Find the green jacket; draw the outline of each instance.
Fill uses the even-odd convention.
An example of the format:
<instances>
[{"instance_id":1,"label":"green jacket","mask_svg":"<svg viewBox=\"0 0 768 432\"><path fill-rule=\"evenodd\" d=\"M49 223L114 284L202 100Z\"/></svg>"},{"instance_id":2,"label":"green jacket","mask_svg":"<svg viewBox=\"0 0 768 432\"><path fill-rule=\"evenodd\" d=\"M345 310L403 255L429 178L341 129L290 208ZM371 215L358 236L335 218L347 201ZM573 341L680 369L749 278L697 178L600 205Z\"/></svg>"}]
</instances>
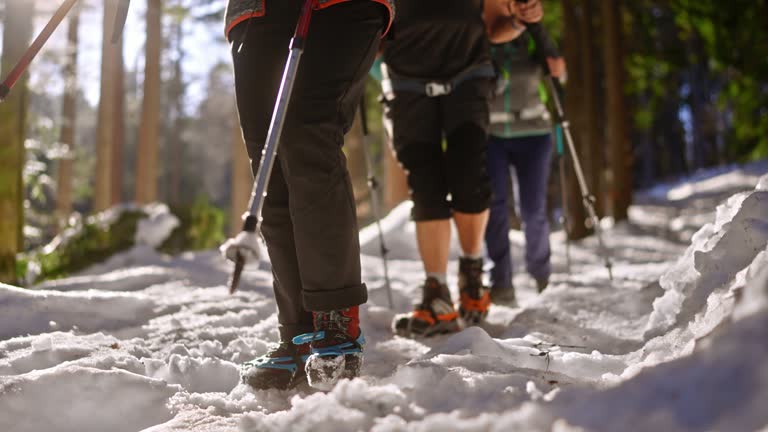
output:
<instances>
[{"instance_id":1,"label":"green jacket","mask_svg":"<svg viewBox=\"0 0 768 432\"><path fill-rule=\"evenodd\" d=\"M496 90L491 103L491 135L504 138L550 134L552 127L551 115L547 107L547 93L543 83L544 70L539 59L535 54L536 47L527 31L511 42L492 46L492 56L498 72Z\"/></svg>"}]
</instances>

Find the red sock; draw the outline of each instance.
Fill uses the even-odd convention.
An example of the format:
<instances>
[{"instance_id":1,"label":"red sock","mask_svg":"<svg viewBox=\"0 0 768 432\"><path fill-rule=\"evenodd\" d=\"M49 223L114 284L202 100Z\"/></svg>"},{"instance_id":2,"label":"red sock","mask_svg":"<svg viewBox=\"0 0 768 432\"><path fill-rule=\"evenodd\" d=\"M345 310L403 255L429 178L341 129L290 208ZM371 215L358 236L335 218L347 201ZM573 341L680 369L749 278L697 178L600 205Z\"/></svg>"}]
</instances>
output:
<instances>
[{"instance_id":1,"label":"red sock","mask_svg":"<svg viewBox=\"0 0 768 432\"><path fill-rule=\"evenodd\" d=\"M360 335L361 331L359 325L359 306L354 306L346 309L335 310L333 313L337 313L348 319L349 319L343 331L352 338L356 339ZM313 316L315 317L315 329L320 330L322 326L321 322L325 319L329 319L325 316L330 312L313 312ZM318 316L322 313L322 317Z\"/></svg>"},{"instance_id":2,"label":"red sock","mask_svg":"<svg viewBox=\"0 0 768 432\"><path fill-rule=\"evenodd\" d=\"M341 310L342 314L350 318L351 318L348 328L348 334L355 339L359 336L361 331L359 325L360 321L359 316L359 306L354 306L342 311Z\"/></svg>"}]
</instances>

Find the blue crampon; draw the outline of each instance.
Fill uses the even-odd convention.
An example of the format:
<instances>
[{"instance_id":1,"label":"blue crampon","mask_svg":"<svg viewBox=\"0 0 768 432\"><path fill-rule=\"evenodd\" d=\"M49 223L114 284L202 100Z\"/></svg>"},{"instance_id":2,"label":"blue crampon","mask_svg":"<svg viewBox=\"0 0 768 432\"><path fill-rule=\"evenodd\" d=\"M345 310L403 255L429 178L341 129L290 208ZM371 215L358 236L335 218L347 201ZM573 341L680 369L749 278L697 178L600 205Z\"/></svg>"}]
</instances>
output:
<instances>
[{"instance_id":1,"label":"blue crampon","mask_svg":"<svg viewBox=\"0 0 768 432\"><path fill-rule=\"evenodd\" d=\"M356 354L361 354L363 351L363 347L365 344L365 339L361 331L360 334L356 340L328 346L320 347L311 346L311 354L316 354L322 357L338 356ZM293 338L293 343L297 345L323 340L325 337L325 331L317 331L319 332L306 333Z\"/></svg>"},{"instance_id":2,"label":"blue crampon","mask_svg":"<svg viewBox=\"0 0 768 432\"><path fill-rule=\"evenodd\" d=\"M279 369L294 372L298 369L299 365L297 365L295 357L288 356L282 357L269 357L265 355L249 361L242 364L241 369L246 370L252 367L267 369ZM300 356L301 361L305 363L309 356L310 355Z\"/></svg>"},{"instance_id":3,"label":"blue crampon","mask_svg":"<svg viewBox=\"0 0 768 432\"><path fill-rule=\"evenodd\" d=\"M281 342L266 354L257 358L244 363L241 368L241 381L257 390L270 389L287 389L295 387L306 380L305 366L309 356L309 345L297 346L289 342Z\"/></svg>"}]
</instances>

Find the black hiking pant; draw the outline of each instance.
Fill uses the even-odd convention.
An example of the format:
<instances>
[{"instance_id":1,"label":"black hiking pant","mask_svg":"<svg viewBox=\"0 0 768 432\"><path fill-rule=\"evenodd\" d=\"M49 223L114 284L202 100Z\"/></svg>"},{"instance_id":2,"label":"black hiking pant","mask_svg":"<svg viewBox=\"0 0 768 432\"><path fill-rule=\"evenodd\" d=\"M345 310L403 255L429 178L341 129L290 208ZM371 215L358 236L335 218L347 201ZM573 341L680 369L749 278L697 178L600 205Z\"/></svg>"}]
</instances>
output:
<instances>
[{"instance_id":1,"label":"black hiking pant","mask_svg":"<svg viewBox=\"0 0 768 432\"><path fill-rule=\"evenodd\" d=\"M342 148L344 135L350 128L364 88L365 79L374 59L383 29L385 8L375 2L346 2L326 9L314 11L307 39L263 209L261 230L266 242L274 277L274 287L282 341L313 330L311 311L329 311L358 305L367 302L367 290L361 279L360 252L354 195ZM235 84L239 116L254 174L258 168L292 36L295 29L302 2L282 0L270 3L266 15L238 24L229 34L235 71Z\"/></svg>"},{"instance_id":2,"label":"black hiking pant","mask_svg":"<svg viewBox=\"0 0 768 432\"><path fill-rule=\"evenodd\" d=\"M423 94L407 92L395 92L390 99L385 101L385 121L389 123L393 147L398 160L406 171L408 184L413 202L412 216L415 221L441 220L451 218L454 211L471 214L481 213L489 208L491 200L491 190L486 161L487 141L489 122L489 100L492 81L483 77L462 82L448 95L432 97Z\"/></svg>"}]
</instances>

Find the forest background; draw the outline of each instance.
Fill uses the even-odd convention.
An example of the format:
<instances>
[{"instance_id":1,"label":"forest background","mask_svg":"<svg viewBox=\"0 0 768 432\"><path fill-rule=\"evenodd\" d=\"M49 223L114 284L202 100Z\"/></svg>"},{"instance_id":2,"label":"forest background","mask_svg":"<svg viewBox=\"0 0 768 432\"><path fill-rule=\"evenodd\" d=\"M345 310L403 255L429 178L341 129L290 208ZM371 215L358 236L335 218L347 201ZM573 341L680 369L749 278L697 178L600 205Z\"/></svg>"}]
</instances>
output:
<instances>
[{"instance_id":1,"label":"forest background","mask_svg":"<svg viewBox=\"0 0 768 432\"><path fill-rule=\"evenodd\" d=\"M229 47L222 35L224 0L133 0L124 38L117 44L109 43L117 1L81 0L0 108L0 282L24 284L33 272L37 278L57 277L77 270L131 244L137 222L148 213L143 204L166 202L182 223L161 248L170 253L214 247L228 234L238 231L252 182L237 122ZM599 216L625 220L633 191L664 180L693 174L698 169L768 157L768 0L722 2L686 0L545 0L545 26L560 44L569 67L565 107ZM346 151L356 193L361 225L373 221L363 145L370 147L386 210L408 198L402 172L390 154L382 129L378 82L369 79L366 109L372 133L365 139L358 122L347 137ZM54 0L3 0L0 5L2 76L6 75L61 2ZM572 170L567 170L567 205L561 205L556 169L552 181L551 205L554 222L567 220L570 237L577 239L590 234Z\"/></svg>"}]
</instances>

